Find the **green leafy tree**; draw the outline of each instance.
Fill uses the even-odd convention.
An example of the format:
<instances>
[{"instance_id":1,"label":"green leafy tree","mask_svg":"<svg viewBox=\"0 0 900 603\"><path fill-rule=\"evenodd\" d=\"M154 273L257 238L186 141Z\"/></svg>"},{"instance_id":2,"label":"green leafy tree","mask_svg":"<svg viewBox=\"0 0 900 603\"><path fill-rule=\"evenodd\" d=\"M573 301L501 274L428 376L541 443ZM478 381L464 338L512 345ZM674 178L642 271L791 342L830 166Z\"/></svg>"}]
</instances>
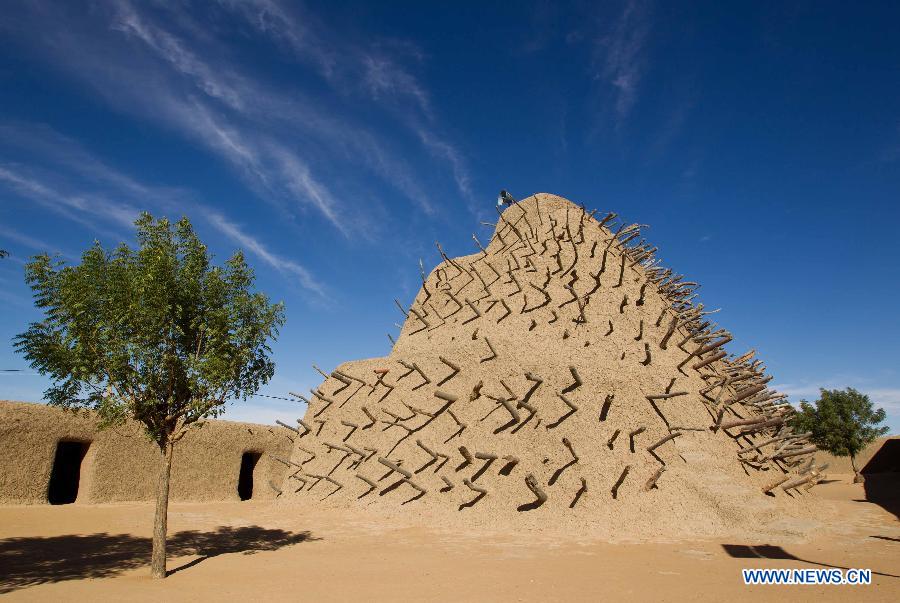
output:
<instances>
[{"instance_id":1,"label":"green leafy tree","mask_svg":"<svg viewBox=\"0 0 900 603\"><path fill-rule=\"evenodd\" d=\"M875 409L868 396L852 388L841 390L832 390L820 389L820 398L815 402L815 406L804 400L800 402L801 410L795 415L794 422L795 428L802 432L810 432L812 443L836 456L849 456L854 473L854 482L862 481L855 460L856 455L877 438L886 434L890 428L878 426L885 420L886 413L883 409Z\"/></svg>"},{"instance_id":2,"label":"green leafy tree","mask_svg":"<svg viewBox=\"0 0 900 603\"><path fill-rule=\"evenodd\" d=\"M168 497L173 448L189 429L223 413L228 399L246 399L271 378L275 370L268 341L276 339L284 320L283 304L270 304L265 294L253 292L254 274L238 251L221 267L212 267L210 255L185 217L175 224L143 213L136 223L138 250L124 245L106 252L98 242L82 254L80 265L67 266L45 254L36 257L26 267L26 280L32 289L36 305L45 316L15 338L15 346L36 370L51 377L54 383L44 394L50 404L67 408L91 408L99 414L101 428L131 419L138 421L161 452L152 554L152 576L165 578Z\"/></svg>"}]
</instances>

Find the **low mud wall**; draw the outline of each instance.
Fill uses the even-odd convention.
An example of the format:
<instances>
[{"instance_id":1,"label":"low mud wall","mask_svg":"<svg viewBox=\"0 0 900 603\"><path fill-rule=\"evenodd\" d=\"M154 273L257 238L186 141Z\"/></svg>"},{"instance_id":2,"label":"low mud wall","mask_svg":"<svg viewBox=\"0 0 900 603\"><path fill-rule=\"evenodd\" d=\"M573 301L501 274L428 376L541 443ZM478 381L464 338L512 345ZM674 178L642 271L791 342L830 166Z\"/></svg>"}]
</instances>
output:
<instances>
[{"instance_id":1,"label":"low mud wall","mask_svg":"<svg viewBox=\"0 0 900 603\"><path fill-rule=\"evenodd\" d=\"M862 450L856 457L857 468L864 473L885 471L885 463L878 462L869 467L870 462L877 455L890 452L889 448L885 448L885 444L892 440L900 440L900 436L892 435L885 437L879 438ZM837 457L826 452L820 451L815 454L818 464L828 463L829 467L826 472L837 474L853 474L850 458L846 456L842 457Z\"/></svg>"},{"instance_id":2,"label":"low mud wall","mask_svg":"<svg viewBox=\"0 0 900 603\"><path fill-rule=\"evenodd\" d=\"M54 497L74 496L76 503L98 503L153 500L161 461L158 448L148 440L136 422L99 431L95 414L88 412L72 412L40 404L0 401L0 504L46 504ZM283 430L262 425L224 421L208 421L204 426L189 433L176 446L172 467L171 499L178 501L227 501L274 498L276 494L270 483L280 486L285 476L286 466L273 460L272 455L289 457L291 445ZM77 494L71 491L73 480Z\"/></svg>"}]
</instances>

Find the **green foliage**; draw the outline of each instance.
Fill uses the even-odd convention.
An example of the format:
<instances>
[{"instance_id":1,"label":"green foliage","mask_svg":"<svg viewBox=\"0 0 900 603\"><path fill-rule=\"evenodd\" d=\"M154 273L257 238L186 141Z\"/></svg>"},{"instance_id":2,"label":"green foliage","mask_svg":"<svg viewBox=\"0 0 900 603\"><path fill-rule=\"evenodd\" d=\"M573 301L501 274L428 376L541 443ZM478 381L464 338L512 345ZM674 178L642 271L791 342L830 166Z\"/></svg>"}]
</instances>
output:
<instances>
[{"instance_id":1,"label":"green foliage","mask_svg":"<svg viewBox=\"0 0 900 603\"><path fill-rule=\"evenodd\" d=\"M270 304L265 294L252 292L254 275L239 251L221 267L211 266L209 253L184 217L176 225L145 213L135 222L139 247L136 251L124 244L106 252L98 243L83 253L80 265L69 266L47 255L36 256L26 267L26 280L32 289L36 305L45 316L15 338L15 345L35 369L50 376L55 383L44 394L50 404L68 408L91 408L98 412L104 425L118 424L130 417L142 423L149 437L161 447L182 437L189 426L224 411L226 400L251 396L274 375L274 366L268 341L275 339L284 320L283 304Z\"/></svg>"},{"instance_id":2,"label":"green foliage","mask_svg":"<svg viewBox=\"0 0 900 603\"><path fill-rule=\"evenodd\" d=\"M888 432L889 428L877 426L885 420L885 412L882 408L875 410L869 397L852 388L844 390L832 390L820 389L820 399L815 402L815 406L804 400L800 402L801 408L793 420L794 428L801 432L812 432L811 441L820 448L838 456L855 456L872 441Z\"/></svg>"}]
</instances>

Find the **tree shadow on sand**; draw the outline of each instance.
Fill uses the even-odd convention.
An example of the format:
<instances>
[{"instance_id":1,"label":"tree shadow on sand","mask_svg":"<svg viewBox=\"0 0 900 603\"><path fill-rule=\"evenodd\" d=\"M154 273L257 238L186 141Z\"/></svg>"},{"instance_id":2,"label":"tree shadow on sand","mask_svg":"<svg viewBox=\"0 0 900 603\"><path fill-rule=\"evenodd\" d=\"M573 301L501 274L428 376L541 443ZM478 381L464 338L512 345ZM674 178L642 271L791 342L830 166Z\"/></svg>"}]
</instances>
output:
<instances>
[{"instance_id":1,"label":"tree shadow on sand","mask_svg":"<svg viewBox=\"0 0 900 603\"><path fill-rule=\"evenodd\" d=\"M85 536L70 535L51 537L23 537L0 540L0 594L35 585L75 579L112 577L125 571L149 565L151 553L151 539L126 534L99 533ZM167 553L170 558L189 555L201 555L197 559L169 571L169 575L192 567L206 559L228 553L252 554L261 551L270 551L302 542L319 540L306 531L294 533L278 529L268 529L257 526L236 527L220 526L215 531L203 532L193 530L176 533L168 538Z\"/></svg>"}]
</instances>

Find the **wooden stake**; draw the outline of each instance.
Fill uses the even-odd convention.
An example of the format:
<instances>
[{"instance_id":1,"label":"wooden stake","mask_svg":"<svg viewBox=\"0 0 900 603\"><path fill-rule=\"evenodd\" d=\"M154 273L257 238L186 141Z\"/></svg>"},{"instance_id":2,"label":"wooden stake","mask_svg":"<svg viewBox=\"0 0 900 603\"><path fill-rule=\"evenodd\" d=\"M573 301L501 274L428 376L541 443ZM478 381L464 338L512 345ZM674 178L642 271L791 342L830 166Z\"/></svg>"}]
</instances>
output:
<instances>
[{"instance_id":1,"label":"wooden stake","mask_svg":"<svg viewBox=\"0 0 900 603\"><path fill-rule=\"evenodd\" d=\"M611 492L613 499L616 499L617 497L618 490L624 481L628 474L630 470L630 465L626 465L618 479L612 487Z\"/></svg>"},{"instance_id":2,"label":"wooden stake","mask_svg":"<svg viewBox=\"0 0 900 603\"><path fill-rule=\"evenodd\" d=\"M657 481L666 469L666 465L662 465L647 482L644 487L644 491L648 491L651 489L656 487L656 483Z\"/></svg>"}]
</instances>

